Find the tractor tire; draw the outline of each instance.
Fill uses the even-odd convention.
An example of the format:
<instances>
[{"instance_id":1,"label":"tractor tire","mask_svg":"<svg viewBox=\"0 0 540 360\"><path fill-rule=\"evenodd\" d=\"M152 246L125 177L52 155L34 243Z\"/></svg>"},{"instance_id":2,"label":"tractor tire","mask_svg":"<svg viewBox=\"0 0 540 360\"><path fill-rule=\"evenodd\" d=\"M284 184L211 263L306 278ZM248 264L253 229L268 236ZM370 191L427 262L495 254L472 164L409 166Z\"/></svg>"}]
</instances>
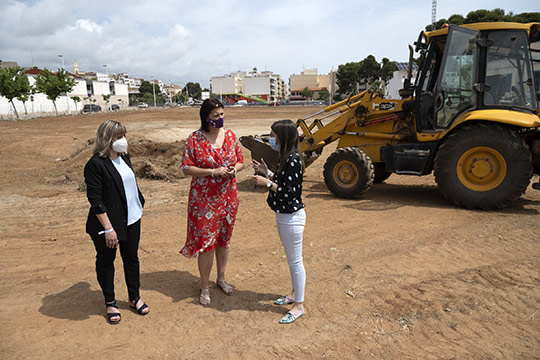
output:
<instances>
[{"instance_id":1,"label":"tractor tire","mask_svg":"<svg viewBox=\"0 0 540 360\"><path fill-rule=\"evenodd\" d=\"M392 175L392 172L386 171L383 163L376 163L378 164L374 164L374 183L382 183Z\"/></svg>"},{"instance_id":2,"label":"tractor tire","mask_svg":"<svg viewBox=\"0 0 540 360\"><path fill-rule=\"evenodd\" d=\"M374 177L374 166L369 156L362 151L354 147L341 148L329 156L324 166L324 177L325 183L330 191L340 198L357 198L369 189L373 183Z\"/></svg>"},{"instance_id":3,"label":"tractor tire","mask_svg":"<svg viewBox=\"0 0 540 360\"><path fill-rule=\"evenodd\" d=\"M533 169L531 153L522 138L509 128L496 124L475 123L470 125L466 125L449 136L439 148L434 161L434 175L439 188L446 199L461 207L487 210L504 208L519 198L525 191L530 181Z\"/></svg>"}]
</instances>

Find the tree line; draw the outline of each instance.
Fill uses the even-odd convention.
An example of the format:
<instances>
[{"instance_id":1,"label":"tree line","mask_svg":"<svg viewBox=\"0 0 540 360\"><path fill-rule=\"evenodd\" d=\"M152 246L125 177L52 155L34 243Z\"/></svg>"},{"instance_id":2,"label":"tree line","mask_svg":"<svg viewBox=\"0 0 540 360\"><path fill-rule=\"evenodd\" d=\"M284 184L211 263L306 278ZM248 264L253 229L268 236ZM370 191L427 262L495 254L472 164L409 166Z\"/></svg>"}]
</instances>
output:
<instances>
[{"instance_id":1,"label":"tree line","mask_svg":"<svg viewBox=\"0 0 540 360\"><path fill-rule=\"evenodd\" d=\"M0 95L8 99L12 106L16 117L20 117L13 101L15 98L23 103L25 114L27 114L26 103L35 93L44 93L48 99L52 100L57 116L58 113L56 105L56 101L61 94L71 92L76 84L75 80L67 75L69 74L63 69L60 69L55 73L45 69L35 77L35 84L31 86L26 74L22 68L17 66L8 68L0 69Z\"/></svg>"},{"instance_id":2,"label":"tree line","mask_svg":"<svg viewBox=\"0 0 540 360\"><path fill-rule=\"evenodd\" d=\"M435 29L433 29L432 23L424 28L428 31L439 29L445 24L461 25L465 24L483 22L515 22L519 23L540 22L540 12L528 12L517 14L513 14L513 12L506 13L504 9L496 8L497 9L489 10L481 9L469 12L466 16L458 14L453 14L447 19L443 18L438 20L435 24Z\"/></svg>"},{"instance_id":3,"label":"tree line","mask_svg":"<svg viewBox=\"0 0 540 360\"><path fill-rule=\"evenodd\" d=\"M391 61L386 57L379 63L373 55L369 55L359 62L351 62L338 66L338 70L336 76L336 81L339 88L337 92L335 100L340 100L343 96L347 96L359 92L361 85L382 96L384 94L387 82L393 77L393 72L398 70L396 61Z\"/></svg>"},{"instance_id":4,"label":"tree line","mask_svg":"<svg viewBox=\"0 0 540 360\"><path fill-rule=\"evenodd\" d=\"M23 104L25 114L27 114L26 102L36 93L44 93L48 99L53 102L56 115L58 115L56 101L62 94L66 94L72 91L76 85L76 81L71 77L65 69L59 69L55 73L45 68L40 74L36 75L34 85L30 84L28 77L23 68L17 66L8 68L0 69L0 95L6 98L10 103L17 118L19 118L19 113L14 103L14 99L20 100ZM141 101L149 103L153 103L155 93L156 104L162 105L168 100L166 96L153 86L151 82L143 81L139 89L139 94L131 96L129 99L130 105L136 105ZM199 83L188 82L184 88L172 101L177 102L187 103L189 98L201 99L202 94L202 90ZM72 96L71 98L76 104L82 100L79 96ZM108 102L111 95L102 95L104 101ZM91 99L85 96L85 100L96 102L96 99Z\"/></svg>"}]
</instances>

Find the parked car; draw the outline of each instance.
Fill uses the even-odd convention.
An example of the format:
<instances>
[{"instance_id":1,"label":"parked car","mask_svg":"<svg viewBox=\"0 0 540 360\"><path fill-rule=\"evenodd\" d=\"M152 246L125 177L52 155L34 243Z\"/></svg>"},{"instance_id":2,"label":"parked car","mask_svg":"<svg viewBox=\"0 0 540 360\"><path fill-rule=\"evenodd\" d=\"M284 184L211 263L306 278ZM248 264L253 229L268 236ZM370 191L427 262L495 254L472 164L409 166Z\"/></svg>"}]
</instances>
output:
<instances>
[{"instance_id":1,"label":"parked car","mask_svg":"<svg viewBox=\"0 0 540 360\"><path fill-rule=\"evenodd\" d=\"M94 104L86 104L83 106L82 113L95 112L100 112L101 110L101 106Z\"/></svg>"},{"instance_id":2,"label":"parked car","mask_svg":"<svg viewBox=\"0 0 540 360\"><path fill-rule=\"evenodd\" d=\"M148 108L149 106L148 104L144 102L140 102L138 105L139 108Z\"/></svg>"},{"instance_id":3,"label":"parked car","mask_svg":"<svg viewBox=\"0 0 540 360\"><path fill-rule=\"evenodd\" d=\"M111 104L111 105L109 109L109 110L113 111L116 110L120 110L120 106L117 104Z\"/></svg>"},{"instance_id":4,"label":"parked car","mask_svg":"<svg viewBox=\"0 0 540 360\"><path fill-rule=\"evenodd\" d=\"M239 100L232 106L239 107L240 107L248 105L248 104L247 100Z\"/></svg>"}]
</instances>

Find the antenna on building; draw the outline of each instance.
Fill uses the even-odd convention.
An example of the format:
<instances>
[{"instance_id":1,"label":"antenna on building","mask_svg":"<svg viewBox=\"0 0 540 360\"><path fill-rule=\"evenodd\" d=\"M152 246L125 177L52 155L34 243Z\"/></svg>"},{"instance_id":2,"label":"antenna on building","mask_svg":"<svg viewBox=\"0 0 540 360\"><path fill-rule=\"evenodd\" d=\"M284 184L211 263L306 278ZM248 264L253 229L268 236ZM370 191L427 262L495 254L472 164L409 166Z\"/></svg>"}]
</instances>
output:
<instances>
[{"instance_id":1,"label":"antenna on building","mask_svg":"<svg viewBox=\"0 0 540 360\"><path fill-rule=\"evenodd\" d=\"M437 0L432 0L432 30L435 30L436 18L436 14Z\"/></svg>"},{"instance_id":2,"label":"antenna on building","mask_svg":"<svg viewBox=\"0 0 540 360\"><path fill-rule=\"evenodd\" d=\"M33 68L35 64L34 65L34 60L33 53L34 52L30 51L31 55L32 65Z\"/></svg>"}]
</instances>

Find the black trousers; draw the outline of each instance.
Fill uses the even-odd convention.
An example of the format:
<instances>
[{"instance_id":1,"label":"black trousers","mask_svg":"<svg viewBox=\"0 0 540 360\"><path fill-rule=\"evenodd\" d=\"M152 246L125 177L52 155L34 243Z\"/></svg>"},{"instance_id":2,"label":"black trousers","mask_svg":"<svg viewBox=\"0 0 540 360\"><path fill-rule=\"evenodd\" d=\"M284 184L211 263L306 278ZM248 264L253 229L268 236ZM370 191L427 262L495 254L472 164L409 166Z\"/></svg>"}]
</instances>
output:
<instances>
[{"instance_id":1,"label":"black trousers","mask_svg":"<svg viewBox=\"0 0 540 360\"><path fill-rule=\"evenodd\" d=\"M127 285L129 300L132 301L139 299L140 278L140 274L138 254L138 249L140 238L140 220L128 227L128 236L127 240L119 241L119 248L123 263L126 285ZM106 246L105 237L103 234L92 238L96 251L96 267L97 279L107 303L115 300L114 285L114 263L116 256L116 248L110 248Z\"/></svg>"}]
</instances>

